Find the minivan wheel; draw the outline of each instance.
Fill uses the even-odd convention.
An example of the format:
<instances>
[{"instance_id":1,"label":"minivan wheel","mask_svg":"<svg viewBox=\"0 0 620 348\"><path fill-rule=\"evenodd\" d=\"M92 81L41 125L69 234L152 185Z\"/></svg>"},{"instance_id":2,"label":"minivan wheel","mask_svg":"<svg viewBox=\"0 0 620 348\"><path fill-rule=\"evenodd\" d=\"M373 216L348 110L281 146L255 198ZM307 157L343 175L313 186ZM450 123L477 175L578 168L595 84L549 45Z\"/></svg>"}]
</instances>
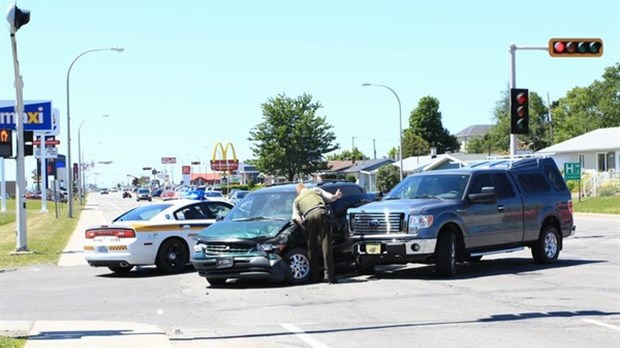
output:
<instances>
[{"instance_id":1,"label":"minivan wheel","mask_svg":"<svg viewBox=\"0 0 620 348\"><path fill-rule=\"evenodd\" d=\"M287 275L287 279L289 283L294 284L300 284L308 282L310 278L310 263L307 255L307 251L302 248L294 248L285 253L284 258L289 266L289 271Z\"/></svg>"},{"instance_id":2,"label":"minivan wheel","mask_svg":"<svg viewBox=\"0 0 620 348\"><path fill-rule=\"evenodd\" d=\"M539 238L532 247L531 250L532 255L535 262L541 264L549 264L557 260L560 252L560 242L559 235L556 229L553 225L545 225L543 228Z\"/></svg>"}]
</instances>

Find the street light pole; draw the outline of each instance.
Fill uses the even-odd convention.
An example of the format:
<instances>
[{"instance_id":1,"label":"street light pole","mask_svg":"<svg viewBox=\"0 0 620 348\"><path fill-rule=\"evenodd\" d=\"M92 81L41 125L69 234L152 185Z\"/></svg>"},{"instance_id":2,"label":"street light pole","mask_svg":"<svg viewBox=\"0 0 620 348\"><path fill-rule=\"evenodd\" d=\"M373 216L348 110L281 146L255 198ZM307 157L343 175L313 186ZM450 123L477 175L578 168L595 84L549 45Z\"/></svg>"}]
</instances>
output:
<instances>
[{"instance_id":1,"label":"street light pole","mask_svg":"<svg viewBox=\"0 0 620 348\"><path fill-rule=\"evenodd\" d=\"M66 81L66 89L67 111L67 156L66 160L67 176L67 183L66 188L68 192L68 217L73 218L73 166L71 160L71 153L70 110L70 74L73 66L79 58L88 53L100 51L110 51L123 52L124 48L101 48L99 49L93 49L82 52L72 61L67 72Z\"/></svg>"},{"instance_id":2,"label":"street light pole","mask_svg":"<svg viewBox=\"0 0 620 348\"><path fill-rule=\"evenodd\" d=\"M78 189L80 205L84 204L83 203L83 198L85 191L85 179L82 160L81 139L81 129L83 125L86 121L90 119L99 117L103 117L107 118L110 115L105 114L103 115L98 115L89 117L83 120L80 124L78 128L78 164L79 172Z\"/></svg>"},{"instance_id":3,"label":"street light pole","mask_svg":"<svg viewBox=\"0 0 620 348\"><path fill-rule=\"evenodd\" d=\"M396 98L398 103L399 113L399 147L400 169L400 179L402 182L403 178L403 158L402 151L403 147L402 136L402 120L401 103L399 98L396 92L391 88L385 85L365 83L363 83L362 86L373 86L386 88L392 92Z\"/></svg>"}]
</instances>

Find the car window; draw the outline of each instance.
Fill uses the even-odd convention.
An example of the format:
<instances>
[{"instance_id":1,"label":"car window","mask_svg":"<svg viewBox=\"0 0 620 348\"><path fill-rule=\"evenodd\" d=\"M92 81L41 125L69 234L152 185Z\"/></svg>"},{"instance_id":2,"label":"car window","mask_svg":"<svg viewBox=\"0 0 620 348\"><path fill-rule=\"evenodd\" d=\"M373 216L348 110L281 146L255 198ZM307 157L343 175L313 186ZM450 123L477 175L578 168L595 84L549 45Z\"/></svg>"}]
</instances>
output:
<instances>
[{"instance_id":1,"label":"car window","mask_svg":"<svg viewBox=\"0 0 620 348\"><path fill-rule=\"evenodd\" d=\"M219 219L224 218L232 210L228 205L217 202L212 203L214 204L208 204L204 203L200 205L202 211L205 218L210 219Z\"/></svg>"},{"instance_id":2,"label":"car window","mask_svg":"<svg viewBox=\"0 0 620 348\"><path fill-rule=\"evenodd\" d=\"M505 173L497 173L493 175L496 185L496 193L499 198L511 198L515 196L515 193L512 186L510 181Z\"/></svg>"},{"instance_id":3,"label":"car window","mask_svg":"<svg viewBox=\"0 0 620 348\"><path fill-rule=\"evenodd\" d=\"M180 220L191 220L204 219L208 218L204 216L203 213L198 204L193 204L195 205L186 206L178 210L174 213L175 219Z\"/></svg>"},{"instance_id":4,"label":"car window","mask_svg":"<svg viewBox=\"0 0 620 348\"><path fill-rule=\"evenodd\" d=\"M545 178L542 174L538 173L525 173L518 175L518 180L525 192L531 193L542 192L546 192L550 191L550 187Z\"/></svg>"},{"instance_id":5,"label":"car window","mask_svg":"<svg viewBox=\"0 0 620 348\"><path fill-rule=\"evenodd\" d=\"M146 205L133 209L114 219L114 222L119 221L145 221L149 220L164 210L170 207L172 204L153 204L151 205Z\"/></svg>"},{"instance_id":6,"label":"car window","mask_svg":"<svg viewBox=\"0 0 620 348\"><path fill-rule=\"evenodd\" d=\"M566 191L567 187L565 182L561 174L557 168L558 167L552 166L545 166L544 168L545 174L551 183L553 187L556 191Z\"/></svg>"},{"instance_id":7,"label":"car window","mask_svg":"<svg viewBox=\"0 0 620 348\"><path fill-rule=\"evenodd\" d=\"M471 186L469 192L475 194L482 193L482 188L485 187L494 187L493 182L491 178L491 174L486 173L482 173L475 176L472 180Z\"/></svg>"}]
</instances>

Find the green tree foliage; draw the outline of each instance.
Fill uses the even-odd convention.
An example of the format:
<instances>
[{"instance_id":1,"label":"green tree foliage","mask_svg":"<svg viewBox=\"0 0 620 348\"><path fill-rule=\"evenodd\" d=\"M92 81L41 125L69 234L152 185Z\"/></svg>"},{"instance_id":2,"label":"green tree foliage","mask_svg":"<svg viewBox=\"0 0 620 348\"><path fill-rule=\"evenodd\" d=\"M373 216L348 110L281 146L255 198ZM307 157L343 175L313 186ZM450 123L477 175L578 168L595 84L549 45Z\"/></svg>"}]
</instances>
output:
<instances>
[{"instance_id":1,"label":"green tree foliage","mask_svg":"<svg viewBox=\"0 0 620 348\"><path fill-rule=\"evenodd\" d=\"M430 145L425 139L418 135L414 133L412 129L408 128L409 129L405 129L403 136L403 158L414 156L419 156L428 155L430 152Z\"/></svg>"},{"instance_id":2,"label":"green tree foliage","mask_svg":"<svg viewBox=\"0 0 620 348\"><path fill-rule=\"evenodd\" d=\"M565 97L559 99L557 105L552 110L552 114L554 129L554 142L558 143L574 137L599 128L616 127L620 126L620 62L613 66L606 68L602 76L602 81L595 80L589 87L576 87L569 91Z\"/></svg>"},{"instance_id":3,"label":"green tree foliage","mask_svg":"<svg viewBox=\"0 0 620 348\"><path fill-rule=\"evenodd\" d=\"M281 94L262 104L263 121L251 130L249 140L255 143L251 148L256 159L256 166L259 171L272 175L285 177L290 181L321 170L326 169L326 163L323 159L323 155L338 149L339 145L334 143L335 135L325 117L316 116L316 111L322 107L319 102L312 102L312 96L305 94L294 99Z\"/></svg>"},{"instance_id":4,"label":"green tree foliage","mask_svg":"<svg viewBox=\"0 0 620 348\"><path fill-rule=\"evenodd\" d=\"M364 154L356 147L351 151L347 150L343 150L341 153L328 155L327 158L329 160L368 160L369 158Z\"/></svg>"},{"instance_id":5,"label":"green tree foliage","mask_svg":"<svg viewBox=\"0 0 620 348\"><path fill-rule=\"evenodd\" d=\"M400 172L398 167L393 165L386 165L379 168L377 172L376 179L376 186L379 191L385 193L389 192L390 190L400 182Z\"/></svg>"},{"instance_id":6,"label":"green tree foliage","mask_svg":"<svg viewBox=\"0 0 620 348\"><path fill-rule=\"evenodd\" d=\"M460 149L460 145L456 137L450 134L448 130L443 127L441 118L442 116L439 110L439 100L431 96L427 96L420 99L418 105L410 114L409 122L412 132L423 139L432 147L436 147L439 154L449 151L455 152ZM414 153L420 149L407 149L403 143L403 150ZM431 149L427 149L424 153L429 153Z\"/></svg>"}]
</instances>

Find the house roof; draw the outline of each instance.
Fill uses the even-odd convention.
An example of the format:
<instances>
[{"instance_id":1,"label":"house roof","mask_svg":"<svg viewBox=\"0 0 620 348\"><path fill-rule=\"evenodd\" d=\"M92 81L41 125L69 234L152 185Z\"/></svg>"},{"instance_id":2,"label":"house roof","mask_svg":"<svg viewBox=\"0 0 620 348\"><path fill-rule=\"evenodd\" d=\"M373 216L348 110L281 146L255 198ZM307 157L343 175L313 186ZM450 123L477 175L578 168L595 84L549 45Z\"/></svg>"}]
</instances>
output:
<instances>
[{"instance_id":1,"label":"house roof","mask_svg":"<svg viewBox=\"0 0 620 348\"><path fill-rule=\"evenodd\" d=\"M376 169L385 165L390 164L394 162L394 160L387 158L381 158L383 159L365 160L361 160L356 161L353 165L348 168L340 171L344 172L351 173L356 173L362 171L372 171Z\"/></svg>"},{"instance_id":2,"label":"house roof","mask_svg":"<svg viewBox=\"0 0 620 348\"><path fill-rule=\"evenodd\" d=\"M353 165L353 162L349 160L329 160L327 164L327 170L329 171L338 172L336 171L341 171L350 167Z\"/></svg>"},{"instance_id":3,"label":"house roof","mask_svg":"<svg viewBox=\"0 0 620 348\"><path fill-rule=\"evenodd\" d=\"M455 134L456 137L460 139L461 138L467 138L477 136L482 136L486 134L494 125L488 124L490 125L473 125L466 128Z\"/></svg>"},{"instance_id":4,"label":"house roof","mask_svg":"<svg viewBox=\"0 0 620 348\"><path fill-rule=\"evenodd\" d=\"M612 127L610 128L600 128L565 141L540 150L536 153L565 153L586 152L620 150L620 127Z\"/></svg>"}]
</instances>

